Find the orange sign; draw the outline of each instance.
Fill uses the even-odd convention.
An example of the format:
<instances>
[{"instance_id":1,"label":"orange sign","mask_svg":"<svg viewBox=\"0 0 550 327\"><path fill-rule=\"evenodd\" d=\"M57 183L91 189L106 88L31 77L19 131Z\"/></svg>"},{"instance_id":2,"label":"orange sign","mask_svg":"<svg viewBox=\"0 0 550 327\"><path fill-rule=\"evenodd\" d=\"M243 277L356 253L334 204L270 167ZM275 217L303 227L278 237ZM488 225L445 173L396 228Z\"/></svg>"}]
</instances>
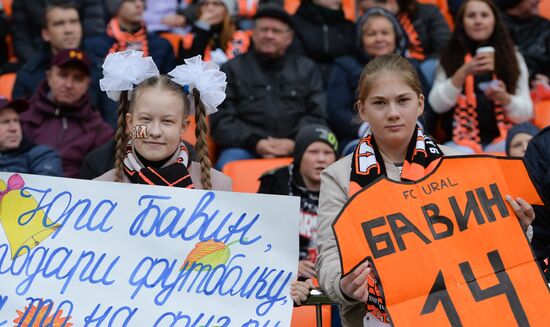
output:
<instances>
[{"instance_id":1,"label":"orange sign","mask_svg":"<svg viewBox=\"0 0 550 327\"><path fill-rule=\"evenodd\" d=\"M512 208L505 200L506 195L521 197L531 204L542 204L531 182L521 160L484 156L443 158L434 173L415 183L396 182L382 178L352 197L333 224L342 262L342 269L344 276L365 260L372 262L392 325L399 326L547 326L550 320L550 294L542 273L535 262L527 239Z\"/></svg>"}]
</instances>

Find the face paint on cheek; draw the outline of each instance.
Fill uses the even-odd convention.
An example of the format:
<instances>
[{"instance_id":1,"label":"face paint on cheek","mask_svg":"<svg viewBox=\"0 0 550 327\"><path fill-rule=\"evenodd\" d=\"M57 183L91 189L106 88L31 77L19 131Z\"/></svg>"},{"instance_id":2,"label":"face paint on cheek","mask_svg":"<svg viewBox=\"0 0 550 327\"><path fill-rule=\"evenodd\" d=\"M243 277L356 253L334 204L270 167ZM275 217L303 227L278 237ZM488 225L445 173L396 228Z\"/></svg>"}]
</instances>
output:
<instances>
[{"instance_id":1,"label":"face paint on cheek","mask_svg":"<svg viewBox=\"0 0 550 327\"><path fill-rule=\"evenodd\" d=\"M149 138L148 131L148 127L145 125L137 125L133 127L131 134L132 139L145 139Z\"/></svg>"}]
</instances>

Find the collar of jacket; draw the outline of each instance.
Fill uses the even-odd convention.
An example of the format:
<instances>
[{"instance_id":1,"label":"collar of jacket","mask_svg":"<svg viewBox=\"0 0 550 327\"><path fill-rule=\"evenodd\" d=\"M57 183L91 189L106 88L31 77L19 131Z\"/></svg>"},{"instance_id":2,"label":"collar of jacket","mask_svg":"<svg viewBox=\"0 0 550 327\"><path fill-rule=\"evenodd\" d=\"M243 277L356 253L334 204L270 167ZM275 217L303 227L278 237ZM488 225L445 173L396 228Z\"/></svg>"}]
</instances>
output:
<instances>
[{"instance_id":1,"label":"collar of jacket","mask_svg":"<svg viewBox=\"0 0 550 327\"><path fill-rule=\"evenodd\" d=\"M23 135L22 141L17 149L9 150L0 152L1 155L5 155L9 154L12 155L16 155L24 153L28 151L36 145L29 140Z\"/></svg>"},{"instance_id":2,"label":"collar of jacket","mask_svg":"<svg viewBox=\"0 0 550 327\"><path fill-rule=\"evenodd\" d=\"M283 69L284 67L285 61L288 55L288 51L280 57L274 58L270 58L252 49L248 51L255 57L262 68L267 71L279 71Z\"/></svg>"}]
</instances>

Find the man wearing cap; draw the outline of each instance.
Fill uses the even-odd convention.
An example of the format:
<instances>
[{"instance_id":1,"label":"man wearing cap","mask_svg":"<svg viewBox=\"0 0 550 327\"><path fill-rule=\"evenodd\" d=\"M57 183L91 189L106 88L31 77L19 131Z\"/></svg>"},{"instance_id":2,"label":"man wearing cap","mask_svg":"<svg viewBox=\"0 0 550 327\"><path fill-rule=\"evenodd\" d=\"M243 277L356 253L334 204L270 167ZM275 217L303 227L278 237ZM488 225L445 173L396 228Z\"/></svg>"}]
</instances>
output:
<instances>
[{"instance_id":1,"label":"man wearing cap","mask_svg":"<svg viewBox=\"0 0 550 327\"><path fill-rule=\"evenodd\" d=\"M253 48L246 53L227 62L222 69L227 75L226 99L216 114L211 117L212 133L215 143L222 149L216 167L220 170L226 163L237 160L261 157L265 158L290 156L294 148L294 138L299 128L306 125L316 123L325 125L325 96L320 72L314 63L305 57L286 52L293 39L291 18L281 7L273 4L266 4L259 9L254 19L255 24L252 36Z\"/></svg>"},{"instance_id":2,"label":"man wearing cap","mask_svg":"<svg viewBox=\"0 0 550 327\"><path fill-rule=\"evenodd\" d=\"M495 2L503 12L503 19L520 51L524 58L529 70L530 78L531 82L544 81L548 82L550 75L550 21L539 14L539 4L540 0L495 0Z\"/></svg>"},{"instance_id":3,"label":"man wearing cap","mask_svg":"<svg viewBox=\"0 0 550 327\"><path fill-rule=\"evenodd\" d=\"M92 109L88 92L90 84L90 65L85 53L77 49L66 49L58 52L52 60L50 69L46 73L46 78L40 85L30 101L29 109L21 114L21 120L24 132L34 142L51 146L58 151L62 160L64 175L68 177L77 177L82 161L87 153L106 142L114 135L113 129L103 121L99 113Z\"/></svg>"},{"instance_id":4,"label":"man wearing cap","mask_svg":"<svg viewBox=\"0 0 550 327\"><path fill-rule=\"evenodd\" d=\"M44 16L44 23L41 32L43 43L21 68L17 73L17 75L12 94L12 98L29 98L36 90L39 84L45 77L46 71L49 67L52 57L59 51L65 49L78 48L81 42L83 32L77 5L70 2L57 0L47 4Z\"/></svg>"},{"instance_id":5,"label":"man wearing cap","mask_svg":"<svg viewBox=\"0 0 550 327\"><path fill-rule=\"evenodd\" d=\"M43 145L36 145L24 137L19 118L19 114L28 108L27 102L20 100L10 101L6 98L0 96L0 171L7 172L56 176L63 176L60 158L56 152L50 147Z\"/></svg>"}]
</instances>

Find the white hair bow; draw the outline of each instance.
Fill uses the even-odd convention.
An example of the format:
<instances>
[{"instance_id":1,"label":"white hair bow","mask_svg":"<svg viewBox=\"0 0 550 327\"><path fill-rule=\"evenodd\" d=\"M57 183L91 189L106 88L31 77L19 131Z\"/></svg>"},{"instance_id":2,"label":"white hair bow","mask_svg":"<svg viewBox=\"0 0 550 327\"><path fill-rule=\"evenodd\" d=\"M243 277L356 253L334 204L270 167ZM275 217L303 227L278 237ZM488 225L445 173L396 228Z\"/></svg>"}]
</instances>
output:
<instances>
[{"instance_id":1,"label":"white hair bow","mask_svg":"<svg viewBox=\"0 0 550 327\"><path fill-rule=\"evenodd\" d=\"M130 99L133 88L144 80L150 77L159 75L159 71L151 57L143 57L143 51L127 50L120 52L112 53L107 56L102 66L104 77L99 81L101 90L106 92L109 98L115 101L119 100L122 91L128 91L128 100Z\"/></svg>"},{"instance_id":2,"label":"white hair bow","mask_svg":"<svg viewBox=\"0 0 550 327\"><path fill-rule=\"evenodd\" d=\"M204 106L207 115L217 112L217 107L225 100L226 77L225 73L221 72L218 65L213 62L206 62L202 60L200 55L184 60L185 64L178 66L169 73L173 81L181 85L186 93L190 95L189 97L192 102L194 110L194 104L192 95L195 88L200 92L200 99Z\"/></svg>"}]
</instances>

